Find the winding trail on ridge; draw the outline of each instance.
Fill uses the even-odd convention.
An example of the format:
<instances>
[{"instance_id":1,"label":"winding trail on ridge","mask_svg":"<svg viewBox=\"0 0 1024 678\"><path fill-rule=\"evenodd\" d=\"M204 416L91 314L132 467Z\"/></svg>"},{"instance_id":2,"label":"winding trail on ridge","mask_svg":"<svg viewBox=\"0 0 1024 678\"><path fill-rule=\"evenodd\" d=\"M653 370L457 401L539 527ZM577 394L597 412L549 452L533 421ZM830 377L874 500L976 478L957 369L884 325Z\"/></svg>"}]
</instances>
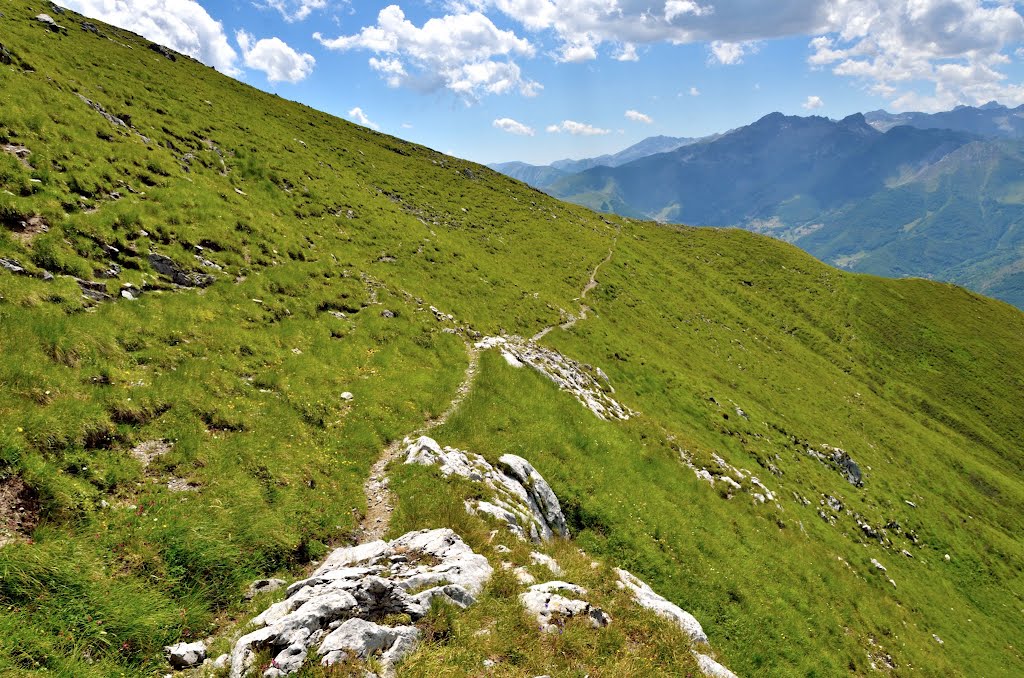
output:
<instances>
[{"instance_id":1,"label":"winding trail on ridge","mask_svg":"<svg viewBox=\"0 0 1024 678\"><path fill-rule=\"evenodd\" d=\"M388 465L400 455L404 445L404 438L394 440L386 447L371 468L370 474L363 486L367 509L359 524L360 543L381 539L387 533L394 510L394 499L386 473ZM465 338L465 346L469 360L462 381L447 409L436 417L429 419L419 428L406 437L413 438L423 435L448 421L471 391L478 371L480 351L471 339ZM598 285L597 276L600 268L612 259L620 230L620 226L604 259L596 264L579 296L580 306L579 316L570 315L568 321L546 327L532 337L531 342L537 342L556 327L566 330L587 317L587 312L591 310L584 302L588 293ZM374 289L374 302L376 297Z\"/></svg>"},{"instance_id":2,"label":"winding trail on ridge","mask_svg":"<svg viewBox=\"0 0 1024 678\"><path fill-rule=\"evenodd\" d=\"M597 286L597 275L600 268L612 259L617 241L618 234L616 234L605 258L596 264L590 275L589 279L583 288L579 297L580 305L579 316L570 315L568 320L562 323L545 327L532 337L529 341L536 342L542 339L557 326L564 330L568 330L572 327L579 321L587 318L587 314L591 309L584 303L586 299L587 294Z\"/></svg>"},{"instance_id":3,"label":"winding trail on ridge","mask_svg":"<svg viewBox=\"0 0 1024 678\"><path fill-rule=\"evenodd\" d=\"M383 538L389 527L394 508L394 498L389 486L386 470L391 461L398 457L404 446L404 439L396 439L387 446L373 465L369 476L364 485L367 508L366 513L359 525L360 542L374 541ZM453 415L471 390L478 371L480 350L475 347L472 341L466 340L465 345L469 361L462 381L447 408L439 415L425 421L423 425L407 437L414 438L425 434L434 428L443 424Z\"/></svg>"}]
</instances>

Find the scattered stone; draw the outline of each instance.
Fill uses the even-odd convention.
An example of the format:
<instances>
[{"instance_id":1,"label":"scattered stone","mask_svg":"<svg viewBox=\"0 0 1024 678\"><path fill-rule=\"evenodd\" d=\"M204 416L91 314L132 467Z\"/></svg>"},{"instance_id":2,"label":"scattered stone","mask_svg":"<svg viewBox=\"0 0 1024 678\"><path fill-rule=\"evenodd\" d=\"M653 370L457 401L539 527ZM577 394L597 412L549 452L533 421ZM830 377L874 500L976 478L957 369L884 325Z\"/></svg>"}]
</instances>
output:
<instances>
[{"instance_id":1,"label":"scattered stone","mask_svg":"<svg viewBox=\"0 0 1024 678\"><path fill-rule=\"evenodd\" d=\"M262 579L256 581L249 585L242 599L246 601L251 600L258 595L275 591L286 585L285 580L274 578Z\"/></svg>"},{"instance_id":2,"label":"scattered stone","mask_svg":"<svg viewBox=\"0 0 1024 678\"><path fill-rule=\"evenodd\" d=\"M418 631L408 626L388 627L380 623L386 616L400 614L416 621L424 616L435 598L444 598L458 607L472 605L493 572L486 558L473 552L451 529L413 531L391 542L375 541L336 550L307 578L288 586L285 600L270 606L251 622L257 629L239 639L231 650L231 678L241 678L251 669L256 650L268 647L275 655L272 666L277 672L266 675L281 676L297 671L312 647L323 658L322 663L329 665L348 657L365 658L379 651L386 676L393 671L394 664L415 647Z\"/></svg>"},{"instance_id":3,"label":"scattered stone","mask_svg":"<svg viewBox=\"0 0 1024 678\"><path fill-rule=\"evenodd\" d=\"M562 628L567 620L578 617L587 618L593 629L602 628L611 624L611 617L601 609L593 606L587 601L575 598L567 598L563 593L572 594L576 596L587 596L586 590L576 585L560 581L552 581L531 586L529 590L519 596L520 600L527 612L535 617L542 632L557 632Z\"/></svg>"},{"instance_id":4,"label":"scattered stone","mask_svg":"<svg viewBox=\"0 0 1024 678\"><path fill-rule=\"evenodd\" d=\"M397 318L397 314L395 312L388 309L384 309L381 313L381 317L389 319Z\"/></svg>"},{"instance_id":5,"label":"scattered stone","mask_svg":"<svg viewBox=\"0 0 1024 678\"><path fill-rule=\"evenodd\" d=\"M176 61L176 55L173 51L162 45L155 43L150 43L147 48L151 50L173 62Z\"/></svg>"},{"instance_id":6,"label":"scattered stone","mask_svg":"<svg viewBox=\"0 0 1024 678\"><path fill-rule=\"evenodd\" d=\"M42 23L52 28L57 26L56 22L52 17L45 13L41 13L34 17L35 21Z\"/></svg>"},{"instance_id":7,"label":"scattered stone","mask_svg":"<svg viewBox=\"0 0 1024 678\"><path fill-rule=\"evenodd\" d=\"M478 500L467 502L467 511L490 515L506 523L507 528L519 537L537 541L550 539L554 536L568 537L568 529L556 495L541 475L525 460L514 455L501 456L497 469L481 456L448 447L442 449L438 443L424 435L405 449L405 463L438 466L443 476L457 475L485 485L494 492L490 501Z\"/></svg>"},{"instance_id":8,"label":"scattered stone","mask_svg":"<svg viewBox=\"0 0 1024 678\"><path fill-rule=\"evenodd\" d=\"M555 559L545 554L537 552L531 552L530 557L533 563L537 565L544 565L556 576L561 576L563 572Z\"/></svg>"},{"instance_id":9,"label":"scattered stone","mask_svg":"<svg viewBox=\"0 0 1024 678\"><path fill-rule=\"evenodd\" d=\"M211 268L218 271L223 271L223 268L218 264L197 254L193 256L202 267Z\"/></svg>"},{"instance_id":10,"label":"scattered stone","mask_svg":"<svg viewBox=\"0 0 1024 678\"><path fill-rule=\"evenodd\" d=\"M660 616L676 623L679 628L689 636L694 643L708 644L708 638L697 619L687 612L656 593L644 582L627 571L622 569L615 569L619 579L618 585L629 590L637 604L651 610Z\"/></svg>"},{"instance_id":11,"label":"scattered stone","mask_svg":"<svg viewBox=\"0 0 1024 678\"><path fill-rule=\"evenodd\" d=\"M89 281L77 278L74 278L81 290L84 297L97 301L105 301L112 298L107 292L106 283L95 281Z\"/></svg>"},{"instance_id":12,"label":"scattered stone","mask_svg":"<svg viewBox=\"0 0 1024 678\"><path fill-rule=\"evenodd\" d=\"M123 119L108 113L104 107L98 103L91 100L80 94L78 94L79 98L90 107L100 114L112 124L118 127L122 127L127 129L131 126Z\"/></svg>"},{"instance_id":13,"label":"scattered stone","mask_svg":"<svg viewBox=\"0 0 1024 678\"><path fill-rule=\"evenodd\" d=\"M948 553L944 555L944 559L946 562L950 562L951 560L951 558L949 554Z\"/></svg>"},{"instance_id":14,"label":"scattered stone","mask_svg":"<svg viewBox=\"0 0 1024 678\"><path fill-rule=\"evenodd\" d=\"M32 153L27 147L20 145L6 143L0 146L0 150L16 157L23 166L28 169L32 169L32 166L28 159ZM11 64L11 54L0 44L0 63Z\"/></svg>"},{"instance_id":15,"label":"scattered stone","mask_svg":"<svg viewBox=\"0 0 1024 678\"><path fill-rule=\"evenodd\" d=\"M96 25L90 22L81 22L80 27L81 25L82 30L98 35L101 35Z\"/></svg>"},{"instance_id":16,"label":"scattered stone","mask_svg":"<svg viewBox=\"0 0 1024 678\"><path fill-rule=\"evenodd\" d=\"M863 478L860 468L847 452L840 448L824 444L817 449L807 446L805 453L821 462L834 468L852 485L859 487L863 487Z\"/></svg>"},{"instance_id":17,"label":"scattered stone","mask_svg":"<svg viewBox=\"0 0 1024 678\"><path fill-rule=\"evenodd\" d=\"M872 557L871 563L876 569L882 572L887 572L887 568L883 565L876 559Z\"/></svg>"},{"instance_id":18,"label":"scattered stone","mask_svg":"<svg viewBox=\"0 0 1024 678\"><path fill-rule=\"evenodd\" d=\"M167 485L168 490L172 492L191 492L198 491L201 486L197 483L185 479L176 477L173 477L168 480Z\"/></svg>"},{"instance_id":19,"label":"scattered stone","mask_svg":"<svg viewBox=\"0 0 1024 678\"><path fill-rule=\"evenodd\" d=\"M350 392L346 391L341 393L340 396L341 399L346 401L350 401L354 399L354 395Z\"/></svg>"},{"instance_id":20,"label":"scattered stone","mask_svg":"<svg viewBox=\"0 0 1024 678\"><path fill-rule=\"evenodd\" d=\"M514 576L520 584L528 586L536 583L536 578L524 567L518 567L513 570Z\"/></svg>"},{"instance_id":21,"label":"scattered stone","mask_svg":"<svg viewBox=\"0 0 1024 678\"><path fill-rule=\"evenodd\" d=\"M938 636L936 634L932 634L933 639L939 644L942 645L944 644L944 641Z\"/></svg>"},{"instance_id":22,"label":"scattered stone","mask_svg":"<svg viewBox=\"0 0 1024 678\"><path fill-rule=\"evenodd\" d=\"M914 502L907 500L905 500L905 503L909 506L913 508L917 508L916 502L915 504Z\"/></svg>"},{"instance_id":23,"label":"scattered stone","mask_svg":"<svg viewBox=\"0 0 1024 678\"><path fill-rule=\"evenodd\" d=\"M195 667L201 665L206 658L207 649L205 643L200 641L191 643L180 643L165 647L164 651L171 666L177 669L186 669Z\"/></svg>"},{"instance_id":24,"label":"scattered stone","mask_svg":"<svg viewBox=\"0 0 1024 678\"><path fill-rule=\"evenodd\" d=\"M14 274L24 274L27 273L17 260L11 259L0 258L0 267Z\"/></svg>"},{"instance_id":25,"label":"scattered stone","mask_svg":"<svg viewBox=\"0 0 1024 678\"><path fill-rule=\"evenodd\" d=\"M213 283L215 279L212 275L186 272L170 257L152 252L149 256L149 264L160 274L170 278L176 284L187 287L206 287Z\"/></svg>"},{"instance_id":26,"label":"scattered stone","mask_svg":"<svg viewBox=\"0 0 1024 678\"><path fill-rule=\"evenodd\" d=\"M914 558L913 554L904 548L901 552L902 555L909 558Z\"/></svg>"},{"instance_id":27,"label":"scattered stone","mask_svg":"<svg viewBox=\"0 0 1024 678\"><path fill-rule=\"evenodd\" d=\"M510 548L502 544L497 544L499 545L494 546L494 550L499 553L506 554L511 552Z\"/></svg>"}]
</instances>

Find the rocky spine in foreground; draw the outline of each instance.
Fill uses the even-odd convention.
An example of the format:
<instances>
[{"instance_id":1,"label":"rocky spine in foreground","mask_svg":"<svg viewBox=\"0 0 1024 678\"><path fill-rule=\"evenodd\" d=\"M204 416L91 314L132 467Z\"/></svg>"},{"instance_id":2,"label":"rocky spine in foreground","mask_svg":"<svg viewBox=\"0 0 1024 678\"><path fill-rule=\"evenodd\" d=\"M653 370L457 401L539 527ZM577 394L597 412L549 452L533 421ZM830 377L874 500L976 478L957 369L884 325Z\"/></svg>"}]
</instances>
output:
<instances>
[{"instance_id":1,"label":"rocky spine in foreground","mask_svg":"<svg viewBox=\"0 0 1024 678\"><path fill-rule=\"evenodd\" d=\"M417 646L420 631L413 625L387 626L381 621L390 615L407 615L412 622L424 617L436 597L462 608L472 605L493 572L486 558L475 553L450 529L437 529L409 533L390 542L375 541L336 550L311 576L288 587L286 598L267 609L250 622L259 628L239 638L228 657L218 659L219 664L229 664L231 678L241 678L252 673L256 651L268 648L275 656L262 675L266 678L286 675L299 671L312 651L326 667L347 659L377 657L384 676L394 675L394 666Z\"/></svg>"}]
</instances>

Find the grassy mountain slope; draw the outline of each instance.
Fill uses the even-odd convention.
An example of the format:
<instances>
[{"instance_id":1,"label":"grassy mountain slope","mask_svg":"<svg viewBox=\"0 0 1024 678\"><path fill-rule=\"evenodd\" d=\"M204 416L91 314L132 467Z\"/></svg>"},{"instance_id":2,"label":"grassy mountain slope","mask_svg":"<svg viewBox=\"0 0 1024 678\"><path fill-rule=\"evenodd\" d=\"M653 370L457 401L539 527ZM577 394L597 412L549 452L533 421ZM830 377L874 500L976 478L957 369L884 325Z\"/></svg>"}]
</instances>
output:
<instances>
[{"instance_id":1,"label":"grassy mountain slope","mask_svg":"<svg viewBox=\"0 0 1024 678\"><path fill-rule=\"evenodd\" d=\"M948 285L851 275L825 266L791 246L745 232L665 227L603 216L551 199L497 173L351 124L249 88L179 55L173 62L138 37L97 23L93 34L70 12L55 17L67 32L50 30L30 18L47 7L13 2L0 18L0 40L12 61L0 70L0 208L0 258L20 264L20 275L0 270L0 483L30 510L18 524L8 502L0 507L10 542L0 549L0 671L21 675L150 675L163 669L162 645L228 629L256 608L240 599L247 581L266 574L296 575L334 544L350 543L365 502L360 487L380 449L446 408L466 368L464 345L435 318L431 305L480 332L531 334L576 312L591 271L611 252L586 300L593 312L567 330L555 329L543 341L607 372L618 399L641 414L627 422L603 422L533 371L512 369L493 352L484 352L477 381L460 410L432 436L492 459L511 451L525 456L548 478L566 510L577 542L561 545L571 573L614 603L616 592L571 555L577 546L633 571L700 619L725 663L741 675L831 675L879 670L922 675L1018 675L1022 670L1024 468L1018 442L1024 437L1024 317L1016 309ZM520 614L507 579L498 578L478 607L447 621L409 661L410 675L436 674L441 666L477 673L482 659L497 659L496 676L548 669L555 675L678 673L693 669L688 654L672 651L678 637L626 607L613 607L614 632L537 639ZM400 467L392 475L399 503L391 531L452 525L480 549L491 526L461 510L465 485L442 483L430 468ZM755 473L779 504L754 501L749 475L737 492L699 480L682 461L683 452L699 466L714 466L712 454ZM166 254L187 271L215 276L208 288L178 288L155 271L149 253ZM843 447L864 470L861 488L807 452L824 444ZM85 299L77 279L98 282L112 299ZM156 440L167 452L144 466L138 444ZM490 624L503 633L475 635Z\"/></svg>"}]
</instances>

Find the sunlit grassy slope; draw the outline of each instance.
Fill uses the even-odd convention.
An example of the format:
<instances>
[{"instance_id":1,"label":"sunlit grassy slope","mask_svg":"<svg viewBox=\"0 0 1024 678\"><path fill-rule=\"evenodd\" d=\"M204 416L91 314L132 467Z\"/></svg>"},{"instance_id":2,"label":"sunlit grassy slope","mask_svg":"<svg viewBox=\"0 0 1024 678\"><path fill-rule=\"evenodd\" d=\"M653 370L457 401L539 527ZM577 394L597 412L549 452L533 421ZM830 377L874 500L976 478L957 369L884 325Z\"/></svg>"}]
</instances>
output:
<instances>
[{"instance_id":1,"label":"sunlit grassy slope","mask_svg":"<svg viewBox=\"0 0 1024 678\"><path fill-rule=\"evenodd\" d=\"M869 674L872 666L902 675L1021 675L1024 607L1024 455L1024 315L1009 306L946 285L848 275L823 265L790 246L744 232L670 228L602 216L551 199L490 170L376 133L247 87L182 56L171 62L137 36L99 24L93 34L71 12L54 16L67 32L53 32L30 18L50 5L5 3L0 40L12 63L0 66L0 157L0 258L17 260L28 275L0 273L0 472L8 486L24 481L41 512L38 526L0 549L0 672L79 676L150 675L165 668L160 648L171 641L205 636L253 610L239 602L245 584L259 574L296 572L335 544L349 543L364 502L360 486L381 447L447 407L467 365L464 346L434 319L431 304L482 333L532 333L574 311L591 270L613 250L586 302L595 310L570 330L549 333L543 341L608 373L619 399L642 414L626 423L602 422L540 377L485 353L474 391L436 438L491 457L512 451L531 459L561 497L579 546L610 564L629 568L701 619L722 660L741 676ZM509 582L499 578L480 605L409 660L414 675L453 665L467 672L495 655L505 676L554 665L570 675L634 672L689 670L688 654L670 652L650 620L624 618L617 635L526 642ZM453 523L481 548L486 526L460 512L462 485L445 486L426 468L401 468L392 473L400 502L391 532ZM714 454L753 472L778 495L781 509L700 481L680 461L680 449L705 466ZM805 453L806 444L842 446L865 472L861 489ZM154 272L150 252L216 277L206 289L177 289ZM166 440L170 451L145 468L127 451L147 440ZM73 277L104 282L113 299L98 303L85 299ZM844 504L833 525L818 517L826 494ZM846 509L891 538L889 548L866 536ZM473 636L475 623L510 630L515 638ZM116 297L125 282L146 290L136 302ZM571 574L589 575L565 548ZM131 126L110 122L82 96ZM585 581L601 595L614 598L612 587Z\"/></svg>"}]
</instances>

